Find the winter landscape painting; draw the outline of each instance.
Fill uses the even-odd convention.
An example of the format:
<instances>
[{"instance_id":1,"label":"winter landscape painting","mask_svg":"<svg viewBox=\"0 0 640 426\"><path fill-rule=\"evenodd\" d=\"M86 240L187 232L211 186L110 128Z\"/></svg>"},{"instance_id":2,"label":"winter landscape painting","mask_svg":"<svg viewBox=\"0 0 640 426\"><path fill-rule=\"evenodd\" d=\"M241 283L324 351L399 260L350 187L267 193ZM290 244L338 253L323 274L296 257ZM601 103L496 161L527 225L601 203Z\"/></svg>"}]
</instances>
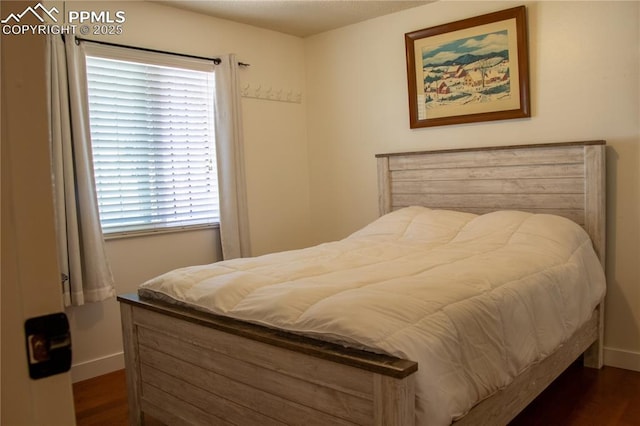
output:
<instances>
[{"instance_id":1,"label":"winter landscape painting","mask_svg":"<svg viewBox=\"0 0 640 426\"><path fill-rule=\"evenodd\" d=\"M428 48L422 48L422 79L424 87L423 101L427 109L453 104L466 105L464 104L491 102L498 99L504 99L510 96L508 35L506 30L453 41L432 49Z\"/></svg>"},{"instance_id":2,"label":"winter landscape painting","mask_svg":"<svg viewBox=\"0 0 640 426\"><path fill-rule=\"evenodd\" d=\"M528 92L528 61L527 54L525 8L519 7L504 11L417 31L406 35L411 121L411 127L419 127L530 116Z\"/></svg>"}]
</instances>

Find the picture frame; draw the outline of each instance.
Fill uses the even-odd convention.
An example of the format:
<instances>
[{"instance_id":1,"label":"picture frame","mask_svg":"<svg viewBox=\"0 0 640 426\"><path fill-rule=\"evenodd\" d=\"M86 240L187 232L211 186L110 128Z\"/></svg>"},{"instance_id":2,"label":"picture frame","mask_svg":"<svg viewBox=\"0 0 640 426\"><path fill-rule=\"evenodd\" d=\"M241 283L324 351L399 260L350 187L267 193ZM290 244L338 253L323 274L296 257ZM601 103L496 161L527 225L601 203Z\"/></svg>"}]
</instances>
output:
<instances>
[{"instance_id":1,"label":"picture frame","mask_svg":"<svg viewBox=\"0 0 640 426\"><path fill-rule=\"evenodd\" d=\"M411 32L405 34L410 120L410 127L415 128L530 117L529 66L526 6L519 6L504 10Z\"/></svg>"}]
</instances>

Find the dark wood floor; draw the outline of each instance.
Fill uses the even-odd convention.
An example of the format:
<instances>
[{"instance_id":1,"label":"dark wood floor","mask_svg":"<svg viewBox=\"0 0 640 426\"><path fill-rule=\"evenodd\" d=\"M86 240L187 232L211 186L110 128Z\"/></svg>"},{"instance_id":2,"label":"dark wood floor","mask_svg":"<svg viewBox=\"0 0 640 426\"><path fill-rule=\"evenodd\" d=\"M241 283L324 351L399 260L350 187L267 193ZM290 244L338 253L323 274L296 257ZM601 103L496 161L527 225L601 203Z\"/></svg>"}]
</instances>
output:
<instances>
[{"instance_id":1,"label":"dark wood floor","mask_svg":"<svg viewBox=\"0 0 640 426\"><path fill-rule=\"evenodd\" d=\"M600 370L591 369L582 367L581 363L575 363L557 379L513 421L510 425L525 426L539 425L588 426L640 426L640 373L606 366Z\"/></svg>"},{"instance_id":2,"label":"dark wood floor","mask_svg":"<svg viewBox=\"0 0 640 426\"><path fill-rule=\"evenodd\" d=\"M605 366L602 370L587 369L576 363L564 373L524 411L510 424L514 426L529 426L534 425L557 426L636 426L640 425L640 373ZM128 411L124 370L120 370L103 376L73 384L77 422L77 426L102 425L116 426L127 424ZM151 425L156 425L160 422L150 421Z\"/></svg>"}]
</instances>

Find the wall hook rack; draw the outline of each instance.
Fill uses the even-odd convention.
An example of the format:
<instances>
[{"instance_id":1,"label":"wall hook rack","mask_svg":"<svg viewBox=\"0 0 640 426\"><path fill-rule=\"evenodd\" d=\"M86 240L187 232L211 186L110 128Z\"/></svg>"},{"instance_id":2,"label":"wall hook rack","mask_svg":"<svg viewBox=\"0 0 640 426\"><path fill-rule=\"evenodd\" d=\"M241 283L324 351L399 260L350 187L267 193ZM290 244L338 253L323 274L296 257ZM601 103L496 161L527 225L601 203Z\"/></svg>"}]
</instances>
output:
<instances>
[{"instance_id":1,"label":"wall hook rack","mask_svg":"<svg viewBox=\"0 0 640 426\"><path fill-rule=\"evenodd\" d=\"M247 98L276 101L281 102L298 103L302 103L302 93L299 91L295 91L291 89L286 89L280 88L274 89L273 86L264 87L260 84L253 87L248 83L241 86L241 96Z\"/></svg>"}]
</instances>

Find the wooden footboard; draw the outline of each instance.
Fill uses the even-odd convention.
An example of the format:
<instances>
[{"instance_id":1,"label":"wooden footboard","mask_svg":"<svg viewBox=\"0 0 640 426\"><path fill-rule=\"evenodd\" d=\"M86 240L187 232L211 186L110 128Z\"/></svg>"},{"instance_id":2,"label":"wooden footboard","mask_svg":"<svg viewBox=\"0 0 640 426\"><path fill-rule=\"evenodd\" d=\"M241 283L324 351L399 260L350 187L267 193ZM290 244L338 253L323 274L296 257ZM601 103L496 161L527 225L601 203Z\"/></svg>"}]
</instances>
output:
<instances>
[{"instance_id":1,"label":"wooden footboard","mask_svg":"<svg viewBox=\"0 0 640 426\"><path fill-rule=\"evenodd\" d=\"M130 424L143 424L145 413L171 424L220 424L255 425L288 424L323 425L413 425L415 397L413 372L417 371L417 364L410 361L354 350L220 317L141 300L135 295L120 296L130 413Z\"/></svg>"}]
</instances>

